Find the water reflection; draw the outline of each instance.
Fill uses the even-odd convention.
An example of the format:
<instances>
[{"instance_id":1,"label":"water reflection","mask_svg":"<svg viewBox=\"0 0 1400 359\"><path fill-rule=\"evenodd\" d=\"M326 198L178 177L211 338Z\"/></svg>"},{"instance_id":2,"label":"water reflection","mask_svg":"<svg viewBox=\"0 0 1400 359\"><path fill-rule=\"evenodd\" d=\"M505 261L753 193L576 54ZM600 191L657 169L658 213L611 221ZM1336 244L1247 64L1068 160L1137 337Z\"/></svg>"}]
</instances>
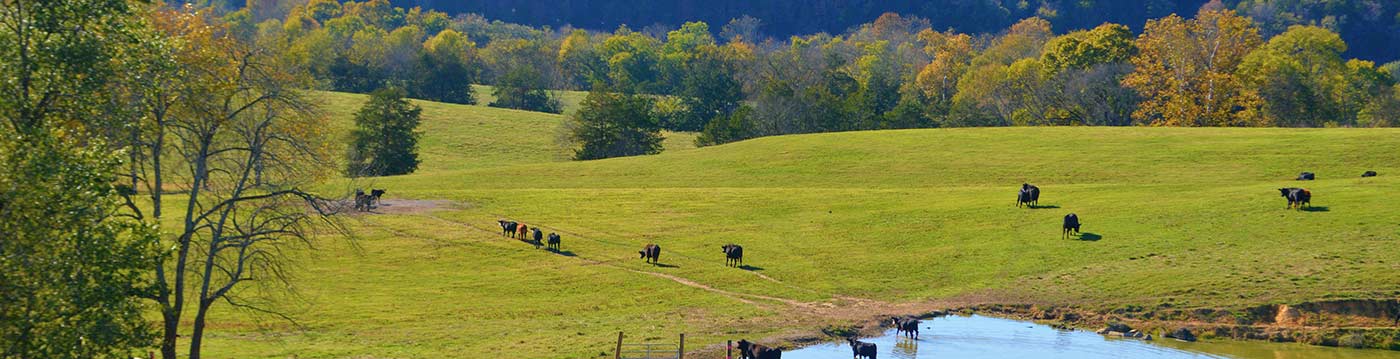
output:
<instances>
[{"instance_id":1,"label":"water reflection","mask_svg":"<svg viewBox=\"0 0 1400 359\"><path fill-rule=\"evenodd\" d=\"M893 358L900 359L912 359L916 358L918 351L918 341L910 338L900 338L895 342L893 353Z\"/></svg>"},{"instance_id":2,"label":"water reflection","mask_svg":"<svg viewBox=\"0 0 1400 359\"><path fill-rule=\"evenodd\" d=\"M912 359L953 358L1164 358L1171 359L1224 358L1262 359L1291 358L1347 359L1356 358L1400 359L1400 352L1327 348L1299 344L1231 341L1190 343L1162 340L1149 342L1133 339L1112 339L1086 331L1060 330L1033 323L974 315L965 317L953 316L924 321L920 338L913 339L897 337L892 329L880 337L861 339L878 345L880 358ZM843 359L851 357L851 349L843 342L818 345L786 353L784 359Z\"/></svg>"}]
</instances>

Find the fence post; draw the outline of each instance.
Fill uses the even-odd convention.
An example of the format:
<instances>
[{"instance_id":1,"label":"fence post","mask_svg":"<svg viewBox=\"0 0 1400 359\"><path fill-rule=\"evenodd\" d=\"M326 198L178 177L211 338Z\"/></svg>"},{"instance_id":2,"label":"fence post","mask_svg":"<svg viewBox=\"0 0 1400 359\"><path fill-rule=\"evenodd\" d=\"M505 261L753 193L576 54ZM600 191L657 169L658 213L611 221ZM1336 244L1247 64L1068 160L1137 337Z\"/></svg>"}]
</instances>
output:
<instances>
[{"instance_id":1,"label":"fence post","mask_svg":"<svg viewBox=\"0 0 1400 359\"><path fill-rule=\"evenodd\" d=\"M726 352L726 359L733 359L732 352L733 347L733 343L732 339L727 341Z\"/></svg>"},{"instance_id":2,"label":"fence post","mask_svg":"<svg viewBox=\"0 0 1400 359\"><path fill-rule=\"evenodd\" d=\"M617 344L615 354L615 359L621 359L621 354L623 338L623 332L620 331L618 335Z\"/></svg>"},{"instance_id":3,"label":"fence post","mask_svg":"<svg viewBox=\"0 0 1400 359\"><path fill-rule=\"evenodd\" d=\"M680 359L684 359L684 354L685 334L681 332L680 337L680 343L678 349L678 354L677 358Z\"/></svg>"}]
</instances>

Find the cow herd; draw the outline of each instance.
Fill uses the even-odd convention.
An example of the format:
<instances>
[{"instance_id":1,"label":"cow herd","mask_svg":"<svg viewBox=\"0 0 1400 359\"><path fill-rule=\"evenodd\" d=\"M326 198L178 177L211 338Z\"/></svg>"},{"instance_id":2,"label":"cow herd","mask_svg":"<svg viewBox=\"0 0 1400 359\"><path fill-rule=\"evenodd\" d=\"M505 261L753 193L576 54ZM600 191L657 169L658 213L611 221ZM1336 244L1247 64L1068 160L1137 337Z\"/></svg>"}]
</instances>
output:
<instances>
[{"instance_id":1,"label":"cow herd","mask_svg":"<svg viewBox=\"0 0 1400 359\"><path fill-rule=\"evenodd\" d=\"M1301 209L1305 207L1311 207L1312 192L1306 188L1292 187L1278 188L1280 193L1287 201L1286 209ZM1024 183L1017 195L1016 205L1019 209L1023 205L1036 208L1040 192L1039 187ZM1071 213L1064 216L1062 224L1062 238L1067 238L1073 235L1078 236L1082 223L1076 214ZM1301 181L1310 181L1316 179L1316 174L1312 172L1303 172L1295 179ZM1363 178L1377 176L1377 172L1368 170L1362 173Z\"/></svg>"},{"instance_id":2,"label":"cow herd","mask_svg":"<svg viewBox=\"0 0 1400 359\"><path fill-rule=\"evenodd\" d=\"M499 220L498 223L502 230L503 235L508 237L517 239L534 245L536 249L545 246L548 250L559 253L561 241L561 236L551 231L546 237L538 227L531 227L523 223L505 220Z\"/></svg>"},{"instance_id":3,"label":"cow herd","mask_svg":"<svg viewBox=\"0 0 1400 359\"><path fill-rule=\"evenodd\" d=\"M740 359L777 359L781 357L781 349L765 346L742 339L737 342ZM896 330L896 335L913 339L917 339L919 335L919 326L921 322L918 317L910 316L903 316L899 317L891 317L890 322ZM858 340L854 337L848 337L847 342L852 351L853 359L877 359L878 348L876 344Z\"/></svg>"},{"instance_id":4,"label":"cow herd","mask_svg":"<svg viewBox=\"0 0 1400 359\"><path fill-rule=\"evenodd\" d=\"M542 231L514 221L500 220L499 223L505 236L533 243L537 248L541 245ZM781 349L750 342L745 339L737 342L741 359L780 359ZM1288 200L1288 209L1310 206L1312 191L1302 188L1279 188L1280 194ZM918 338L920 321L917 317L891 317L890 322L896 330L896 334L910 338ZM1024 182L1017 194L1016 207L1038 208L1038 202L1041 192L1039 187ZM876 359L877 345L848 337L847 341L851 348L854 358ZM736 244L727 244L720 247L725 256L725 265L731 267L743 267L743 247ZM1062 239L1079 235L1083 223L1075 213L1070 213L1064 216L1062 224ZM645 262L658 265L662 247L648 242L638 253ZM359 209L361 195L365 197L366 208L372 203L371 197L377 200L378 196L383 194L383 190L374 190L370 196L357 193L356 204ZM548 245L551 250L557 251L559 247L559 235L555 233L548 233ZM1311 172L1304 172L1298 176L1296 180L1314 180L1317 175ZM1361 177L1373 177L1377 175L1375 171L1365 171Z\"/></svg>"}]
</instances>

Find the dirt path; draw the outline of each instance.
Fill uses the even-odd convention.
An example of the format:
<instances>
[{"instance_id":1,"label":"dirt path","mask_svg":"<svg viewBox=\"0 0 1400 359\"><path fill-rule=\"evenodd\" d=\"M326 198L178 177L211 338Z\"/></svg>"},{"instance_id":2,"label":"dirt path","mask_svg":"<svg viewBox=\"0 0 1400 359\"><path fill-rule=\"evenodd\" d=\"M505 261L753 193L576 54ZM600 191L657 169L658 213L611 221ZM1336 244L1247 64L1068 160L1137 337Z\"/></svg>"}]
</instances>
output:
<instances>
[{"instance_id":1,"label":"dirt path","mask_svg":"<svg viewBox=\"0 0 1400 359\"><path fill-rule=\"evenodd\" d=\"M677 275L632 268L618 264L627 259L616 259L604 260L576 254L564 256L592 265L602 265L630 272L647 275L668 280L681 285L706 291L765 309L778 309L786 312L825 319L845 321L863 321L887 315L896 315L922 313L962 305L963 301L936 301L905 303L895 303L872 299L824 293L788 283L755 271L743 271L766 281L791 288L827 296L830 300L810 302L774 296L736 292L719 288ZM426 211L405 212L410 215L420 216L493 236L499 236L500 232L494 228L483 228L475 225L430 214ZM579 240L585 240L615 246L623 246L623 244L594 238L577 233L554 229L554 231ZM697 261L703 259L677 254L672 254ZM777 304L781 307L775 308L769 304ZM421 201L439 203L441 201Z\"/></svg>"}]
</instances>

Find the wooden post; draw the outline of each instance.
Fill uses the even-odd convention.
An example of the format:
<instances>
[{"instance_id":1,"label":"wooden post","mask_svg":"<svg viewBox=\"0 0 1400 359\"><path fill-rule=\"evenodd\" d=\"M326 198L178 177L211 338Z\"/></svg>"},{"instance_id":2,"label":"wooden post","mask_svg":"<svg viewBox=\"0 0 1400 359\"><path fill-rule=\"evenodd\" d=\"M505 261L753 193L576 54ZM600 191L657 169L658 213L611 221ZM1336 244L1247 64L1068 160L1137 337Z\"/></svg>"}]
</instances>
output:
<instances>
[{"instance_id":1,"label":"wooden post","mask_svg":"<svg viewBox=\"0 0 1400 359\"><path fill-rule=\"evenodd\" d=\"M623 332L620 331L618 337L616 349L615 354L615 359L621 359L621 354L623 338Z\"/></svg>"},{"instance_id":2,"label":"wooden post","mask_svg":"<svg viewBox=\"0 0 1400 359\"><path fill-rule=\"evenodd\" d=\"M678 349L678 354L677 358L680 359L684 359L684 352L685 334L681 332L680 337L680 343Z\"/></svg>"},{"instance_id":3,"label":"wooden post","mask_svg":"<svg viewBox=\"0 0 1400 359\"><path fill-rule=\"evenodd\" d=\"M726 359L733 359L732 352L733 347L733 343L732 339L727 341L726 352Z\"/></svg>"}]
</instances>

